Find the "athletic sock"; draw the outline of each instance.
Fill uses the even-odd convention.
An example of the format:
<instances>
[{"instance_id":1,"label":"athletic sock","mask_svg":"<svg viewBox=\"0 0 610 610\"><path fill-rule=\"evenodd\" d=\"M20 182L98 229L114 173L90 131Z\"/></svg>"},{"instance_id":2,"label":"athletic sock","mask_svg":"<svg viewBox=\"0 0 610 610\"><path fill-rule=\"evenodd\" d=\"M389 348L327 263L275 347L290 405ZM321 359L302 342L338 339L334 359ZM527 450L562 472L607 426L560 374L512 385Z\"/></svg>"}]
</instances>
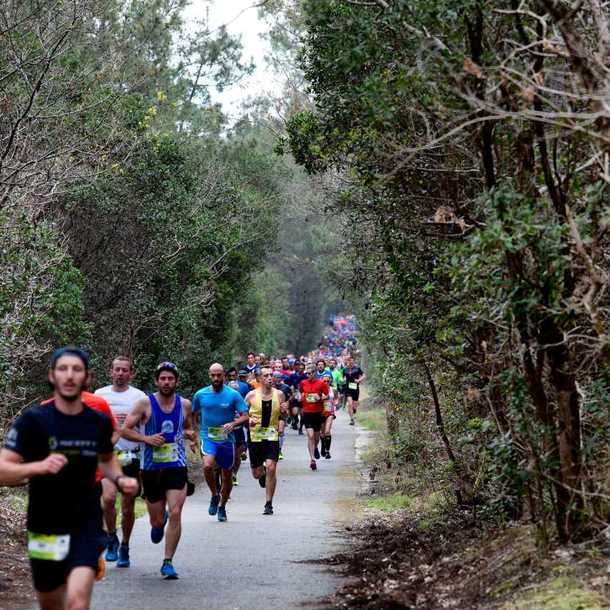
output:
<instances>
[{"instance_id":1,"label":"athletic sock","mask_svg":"<svg viewBox=\"0 0 610 610\"><path fill-rule=\"evenodd\" d=\"M164 566L166 564L172 564L172 558L165 558L163 561Z\"/></svg>"}]
</instances>

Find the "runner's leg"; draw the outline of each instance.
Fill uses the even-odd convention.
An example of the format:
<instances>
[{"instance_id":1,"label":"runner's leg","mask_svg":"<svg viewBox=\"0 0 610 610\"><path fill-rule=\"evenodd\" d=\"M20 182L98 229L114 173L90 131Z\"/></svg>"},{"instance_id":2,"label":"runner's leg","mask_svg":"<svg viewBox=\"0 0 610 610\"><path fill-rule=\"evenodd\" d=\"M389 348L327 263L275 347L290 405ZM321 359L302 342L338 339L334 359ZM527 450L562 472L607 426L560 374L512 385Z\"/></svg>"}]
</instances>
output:
<instances>
[{"instance_id":1,"label":"runner's leg","mask_svg":"<svg viewBox=\"0 0 610 610\"><path fill-rule=\"evenodd\" d=\"M266 501L272 503L276 487L277 479L276 474L277 464L274 460L268 459L266 461Z\"/></svg>"},{"instance_id":2,"label":"runner's leg","mask_svg":"<svg viewBox=\"0 0 610 610\"><path fill-rule=\"evenodd\" d=\"M37 596L40 608L40 610L64 610L65 608L66 585L63 585L49 592L37 592Z\"/></svg>"},{"instance_id":3,"label":"runner's leg","mask_svg":"<svg viewBox=\"0 0 610 610\"><path fill-rule=\"evenodd\" d=\"M166 493L168 507L169 517L165 538L165 559L172 559L174 555L181 536L181 515L186 497L186 486L181 490L170 489Z\"/></svg>"},{"instance_id":4,"label":"runner's leg","mask_svg":"<svg viewBox=\"0 0 610 610\"><path fill-rule=\"evenodd\" d=\"M136 497L121 494L121 511L122 519L121 523L122 535L122 544L129 544L130 538L133 528L135 520L135 507Z\"/></svg>"},{"instance_id":5,"label":"runner's leg","mask_svg":"<svg viewBox=\"0 0 610 610\"><path fill-rule=\"evenodd\" d=\"M215 456L211 455L204 455L202 459L204 475L207 484L211 492L212 496L218 496L218 489L216 483L215 473L216 461Z\"/></svg>"},{"instance_id":6,"label":"runner's leg","mask_svg":"<svg viewBox=\"0 0 610 610\"><path fill-rule=\"evenodd\" d=\"M104 520L108 534L114 534L116 531L116 525L117 517L115 505L117 494L117 489L113 482L105 478L102 481L102 501L104 516Z\"/></svg>"},{"instance_id":7,"label":"runner's leg","mask_svg":"<svg viewBox=\"0 0 610 610\"><path fill-rule=\"evenodd\" d=\"M149 518L151 527L159 528L163 527L164 522L166 501L162 500L154 503L150 503L147 499L146 501L147 509L149 514Z\"/></svg>"},{"instance_id":8,"label":"runner's leg","mask_svg":"<svg viewBox=\"0 0 610 610\"><path fill-rule=\"evenodd\" d=\"M307 443L308 449L310 456L310 460L314 460L314 452L316 444L315 431L311 428L306 428L307 436Z\"/></svg>"},{"instance_id":9,"label":"runner's leg","mask_svg":"<svg viewBox=\"0 0 610 610\"><path fill-rule=\"evenodd\" d=\"M232 469L222 469L221 472L222 478L221 495L220 506L224 507L229 499L233 484L232 479Z\"/></svg>"},{"instance_id":10,"label":"runner's leg","mask_svg":"<svg viewBox=\"0 0 610 610\"><path fill-rule=\"evenodd\" d=\"M88 610L90 606L92 591L95 580L95 571L90 567L84 566L80 566L74 568L68 575L66 590L66 610Z\"/></svg>"}]
</instances>

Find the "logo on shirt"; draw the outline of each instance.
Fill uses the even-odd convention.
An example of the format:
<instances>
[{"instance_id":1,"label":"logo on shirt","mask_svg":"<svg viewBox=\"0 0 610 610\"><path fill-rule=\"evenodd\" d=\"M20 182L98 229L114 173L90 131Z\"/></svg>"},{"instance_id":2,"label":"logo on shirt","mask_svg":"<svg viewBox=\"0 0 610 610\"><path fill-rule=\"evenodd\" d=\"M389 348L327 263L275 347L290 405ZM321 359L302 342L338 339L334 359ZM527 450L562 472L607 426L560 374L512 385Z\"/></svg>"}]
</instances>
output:
<instances>
[{"instance_id":1,"label":"logo on shirt","mask_svg":"<svg viewBox=\"0 0 610 610\"><path fill-rule=\"evenodd\" d=\"M168 434L172 434L174 431L174 425L172 421L170 420L164 420L161 426L161 433Z\"/></svg>"},{"instance_id":2,"label":"logo on shirt","mask_svg":"<svg viewBox=\"0 0 610 610\"><path fill-rule=\"evenodd\" d=\"M58 441L56 437L52 436L50 436L48 441L50 451L54 451L57 449L58 445Z\"/></svg>"}]
</instances>

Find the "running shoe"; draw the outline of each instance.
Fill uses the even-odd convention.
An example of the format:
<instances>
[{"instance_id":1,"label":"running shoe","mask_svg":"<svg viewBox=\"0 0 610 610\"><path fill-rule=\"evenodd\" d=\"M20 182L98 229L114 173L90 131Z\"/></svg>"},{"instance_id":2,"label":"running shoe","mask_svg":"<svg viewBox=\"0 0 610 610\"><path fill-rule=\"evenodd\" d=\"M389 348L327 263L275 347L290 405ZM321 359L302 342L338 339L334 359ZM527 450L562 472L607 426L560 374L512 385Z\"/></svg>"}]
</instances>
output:
<instances>
[{"instance_id":1,"label":"running shoe","mask_svg":"<svg viewBox=\"0 0 610 610\"><path fill-rule=\"evenodd\" d=\"M234 474L232 476L232 482L233 486L239 486L239 482L238 481L237 476L238 475Z\"/></svg>"},{"instance_id":2,"label":"running shoe","mask_svg":"<svg viewBox=\"0 0 610 610\"><path fill-rule=\"evenodd\" d=\"M156 544L160 543L163 538L164 534L164 528L167 522L168 518L168 514L167 509L164 514L164 519L162 527L151 527L150 537L152 542Z\"/></svg>"},{"instance_id":3,"label":"running shoe","mask_svg":"<svg viewBox=\"0 0 610 610\"><path fill-rule=\"evenodd\" d=\"M242 452L241 455L241 459L242 461L246 461L248 456L246 452Z\"/></svg>"},{"instance_id":4,"label":"running shoe","mask_svg":"<svg viewBox=\"0 0 610 610\"><path fill-rule=\"evenodd\" d=\"M126 568L130 567L129 548L128 544L121 544L119 548L118 555L118 560L116 566L118 568Z\"/></svg>"},{"instance_id":5,"label":"running shoe","mask_svg":"<svg viewBox=\"0 0 610 610\"><path fill-rule=\"evenodd\" d=\"M266 486L266 469L264 469L263 474L258 480L258 482L261 488L265 488Z\"/></svg>"},{"instance_id":6,"label":"running shoe","mask_svg":"<svg viewBox=\"0 0 610 610\"><path fill-rule=\"evenodd\" d=\"M319 459L320 458L320 454L317 444L314 450L314 455L315 459Z\"/></svg>"},{"instance_id":7,"label":"running shoe","mask_svg":"<svg viewBox=\"0 0 610 610\"><path fill-rule=\"evenodd\" d=\"M285 459L284 458L283 452L280 451L278 459L281 460Z\"/></svg>"},{"instance_id":8,"label":"running shoe","mask_svg":"<svg viewBox=\"0 0 610 610\"><path fill-rule=\"evenodd\" d=\"M208 510L208 514L211 516L217 515L220 498L219 494L215 496L212 496L210 502Z\"/></svg>"},{"instance_id":9,"label":"running shoe","mask_svg":"<svg viewBox=\"0 0 610 610\"><path fill-rule=\"evenodd\" d=\"M164 560L164 561L161 567L160 572L164 577L165 580L174 580L178 579L178 575L173 566L171 560Z\"/></svg>"},{"instance_id":10,"label":"running shoe","mask_svg":"<svg viewBox=\"0 0 610 610\"><path fill-rule=\"evenodd\" d=\"M311 470L313 471L317 470L317 465L315 460L311 460L310 465Z\"/></svg>"},{"instance_id":11,"label":"running shoe","mask_svg":"<svg viewBox=\"0 0 610 610\"><path fill-rule=\"evenodd\" d=\"M331 459L331 454L327 451L325 455L325 459Z\"/></svg>"},{"instance_id":12,"label":"running shoe","mask_svg":"<svg viewBox=\"0 0 610 610\"><path fill-rule=\"evenodd\" d=\"M265 507L264 505L263 515L273 515L273 510L272 503L270 502L266 502Z\"/></svg>"},{"instance_id":13,"label":"running shoe","mask_svg":"<svg viewBox=\"0 0 610 610\"><path fill-rule=\"evenodd\" d=\"M294 421L291 426L294 431L298 430L298 425L296 421Z\"/></svg>"},{"instance_id":14,"label":"running shoe","mask_svg":"<svg viewBox=\"0 0 610 610\"><path fill-rule=\"evenodd\" d=\"M106 553L104 559L108 562L114 562L118 560L119 541L116 533L115 533L108 536L109 540Z\"/></svg>"},{"instance_id":15,"label":"running shoe","mask_svg":"<svg viewBox=\"0 0 610 610\"><path fill-rule=\"evenodd\" d=\"M223 506L218 506L218 513L217 518L219 522L225 522L227 521L227 517L226 508Z\"/></svg>"},{"instance_id":16,"label":"running shoe","mask_svg":"<svg viewBox=\"0 0 610 610\"><path fill-rule=\"evenodd\" d=\"M352 427L355 423L354 419L352 419L354 418L350 419L349 425L352 425Z\"/></svg>"},{"instance_id":17,"label":"running shoe","mask_svg":"<svg viewBox=\"0 0 610 610\"><path fill-rule=\"evenodd\" d=\"M302 429L299 429L298 432L299 435L304 435L304 433Z\"/></svg>"}]
</instances>

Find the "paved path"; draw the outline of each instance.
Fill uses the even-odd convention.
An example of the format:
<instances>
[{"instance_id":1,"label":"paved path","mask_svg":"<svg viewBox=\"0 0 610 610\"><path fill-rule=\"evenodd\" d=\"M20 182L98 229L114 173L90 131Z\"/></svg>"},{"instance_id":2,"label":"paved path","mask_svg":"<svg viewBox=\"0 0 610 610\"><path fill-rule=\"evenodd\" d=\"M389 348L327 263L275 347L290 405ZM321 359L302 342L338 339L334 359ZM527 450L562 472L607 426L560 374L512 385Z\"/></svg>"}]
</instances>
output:
<instances>
[{"instance_id":1,"label":"paved path","mask_svg":"<svg viewBox=\"0 0 610 610\"><path fill-rule=\"evenodd\" d=\"M264 492L250 474L248 463L243 464L240 473L240 485L233 490L232 498L227 507L229 522L221 523L206 514L210 494L201 487L187 502L183 516L183 534L173 563L181 578L176 581L163 581L158 572L163 558L163 542L157 547L150 542L147 517L136 522L131 547L132 567L126 570L108 566L106 578L95 586L92 610L115 610L121 608L132 610L259 610L302 608L303 602L311 608L319 608L316 599L333 591L339 582L327 567L312 563L298 563L330 554L338 548L340 540L336 535L337 523L346 518L346 503L340 502L354 497L358 484L355 444L357 433L348 423L346 414L342 411L335 422L331 460L318 460L319 469L316 473L309 470L304 437L288 430L284 453L287 459L280 461L278 487L274 504L275 516L263 516Z\"/></svg>"}]
</instances>

